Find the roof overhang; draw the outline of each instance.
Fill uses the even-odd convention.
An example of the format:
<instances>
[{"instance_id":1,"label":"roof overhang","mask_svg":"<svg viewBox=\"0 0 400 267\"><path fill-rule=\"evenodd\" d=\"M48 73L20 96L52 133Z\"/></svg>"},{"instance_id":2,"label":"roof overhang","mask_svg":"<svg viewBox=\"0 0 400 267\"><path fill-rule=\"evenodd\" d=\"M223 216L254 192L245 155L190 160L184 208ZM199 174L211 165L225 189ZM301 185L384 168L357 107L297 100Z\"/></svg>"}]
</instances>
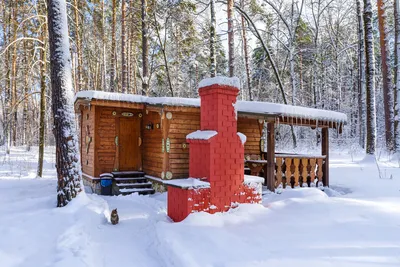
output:
<instances>
[{"instance_id":1,"label":"roof overhang","mask_svg":"<svg viewBox=\"0 0 400 267\"><path fill-rule=\"evenodd\" d=\"M268 122L274 122L278 124L283 124L301 126L307 126L313 128L332 128L337 129L342 133L342 128L347 122L347 116L343 113L297 106L294 106L265 102L238 101L235 105L239 117L264 120ZM94 91L82 91L77 93L75 100L75 111L78 112L81 106L100 106L121 108L134 109L161 109L173 111L200 112L200 99L186 98L160 97L150 97L135 95Z\"/></svg>"}]
</instances>

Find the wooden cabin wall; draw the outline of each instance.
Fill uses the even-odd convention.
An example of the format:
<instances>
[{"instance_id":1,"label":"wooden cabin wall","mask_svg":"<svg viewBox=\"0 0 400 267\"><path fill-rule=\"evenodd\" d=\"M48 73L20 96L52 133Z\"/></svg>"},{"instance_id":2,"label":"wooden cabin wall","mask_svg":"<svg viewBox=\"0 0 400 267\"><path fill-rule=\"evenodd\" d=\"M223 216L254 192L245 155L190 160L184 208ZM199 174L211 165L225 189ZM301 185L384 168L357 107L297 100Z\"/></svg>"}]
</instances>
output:
<instances>
[{"instance_id":1,"label":"wooden cabin wall","mask_svg":"<svg viewBox=\"0 0 400 267\"><path fill-rule=\"evenodd\" d=\"M81 162L83 174L84 173L94 177L94 159L95 151L94 153L95 141L95 113L95 109L93 106L90 110L88 106L82 107L80 121L81 135L80 133L81 141ZM91 141L89 143L89 139L87 139L91 137Z\"/></svg>"},{"instance_id":2,"label":"wooden cabin wall","mask_svg":"<svg viewBox=\"0 0 400 267\"><path fill-rule=\"evenodd\" d=\"M189 147L186 141L186 136L190 133L200 129L200 109L199 112L172 112L172 118L169 122L169 130L167 135L170 140L170 151L167 156L168 166L166 171L172 172L172 178L187 178L189 174Z\"/></svg>"},{"instance_id":3,"label":"wooden cabin wall","mask_svg":"<svg viewBox=\"0 0 400 267\"><path fill-rule=\"evenodd\" d=\"M143 170L146 174L157 177L161 177L163 166L162 141L162 137L161 116L159 112L149 111L144 113L143 120L143 147L142 151L143 155ZM150 124L154 125L152 130L146 129L146 125ZM157 123L160 126L157 129Z\"/></svg>"},{"instance_id":4,"label":"wooden cabin wall","mask_svg":"<svg viewBox=\"0 0 400 267\"><path fill-rule=\"evenodd\" d=\"M116 128L115 117L111 114L116 108L105 107L101 107L97 106L96 109L96 157L95 176L98 177L101 173L112 172L114 167L116 152L115 140L116 132Z\"/></svg>"},{"instance_id":5,"label":"wooden cabin wall","mask_svg":"<svg viewBox=\"0 0 400 267\"><path fill-rule=\"evenodd\" d=\"M239 117L238 120L237 131L242 133L247 136L247 140L245 144L245 155L259 155L261 154L260 145L260 141L262 134L262 130L263 124L259 123L258 119L242 117Z\"/></svg>"}]
</instances>

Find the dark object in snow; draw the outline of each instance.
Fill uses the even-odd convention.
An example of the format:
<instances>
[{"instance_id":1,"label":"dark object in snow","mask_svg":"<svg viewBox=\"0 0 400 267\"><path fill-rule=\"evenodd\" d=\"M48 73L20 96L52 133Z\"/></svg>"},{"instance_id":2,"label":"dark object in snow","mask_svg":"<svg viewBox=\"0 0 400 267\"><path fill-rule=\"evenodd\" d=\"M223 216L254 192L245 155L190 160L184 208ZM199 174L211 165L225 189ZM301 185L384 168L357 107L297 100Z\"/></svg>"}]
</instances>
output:
<instances>
[{"instance_id":1,"label":"dark object in snow","mask_svg":"<svg viewBox=\"0 0 400 267\"><path fill-rule=\"evenodd\" d=\"M100 179L101 191L101 195L112 195L112 177L101 177Z\"/></svg>"},{"instance_id":2,"label":"dark object in snow","mask_svg":"<svg viewBox=\"0 0 400 267\"><path fill-rule=\"evenodd\" d=\"M119 220L119 218L118 214L117 209L113 209L115 210L112 210L111 214L111 218L110 219L112 224L114 225L118 224Z\"/></svg>"}]
</instances>

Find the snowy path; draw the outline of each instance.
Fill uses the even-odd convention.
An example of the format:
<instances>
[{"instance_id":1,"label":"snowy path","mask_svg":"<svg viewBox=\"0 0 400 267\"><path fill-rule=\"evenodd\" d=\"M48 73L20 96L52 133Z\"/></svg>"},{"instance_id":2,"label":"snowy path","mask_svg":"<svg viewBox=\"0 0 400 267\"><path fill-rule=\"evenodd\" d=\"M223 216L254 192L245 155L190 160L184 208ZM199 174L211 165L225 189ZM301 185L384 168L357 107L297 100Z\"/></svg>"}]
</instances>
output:
<instances>
[{"instance_id":1,"label":"snowy path","mask_svg":"<svg viewBox=\"0 0 400 267\"><path fill-rule=\"evenodd\" d=\"M6 161L1 156L0 171L0 267L73 266L113 267L118 266L214 267L257 266L316 266L320 267L329 266L400 266L400 169L396 168L396 162L380 162L382 177L391 179L380 179L376 166L372 164L349 163L349 158L336 154L331 163L331 189L325 193L315 189L286 190L282 195L273 194L266 195L262 205L243 205L229 213L212 215L204 213L194 214L181 223L171 223L166 214L166 195L102 197L95 195L82 195L65 208L55 209L55 188L53 154L47 152L46 179L33 179L35 171L28 168L35 165L35 157L27 155L20 151L13 151L15 156ZM118 208L120 223L115 226L108 223L106 218L112 208Z\"/></svg>"}]
</instances>

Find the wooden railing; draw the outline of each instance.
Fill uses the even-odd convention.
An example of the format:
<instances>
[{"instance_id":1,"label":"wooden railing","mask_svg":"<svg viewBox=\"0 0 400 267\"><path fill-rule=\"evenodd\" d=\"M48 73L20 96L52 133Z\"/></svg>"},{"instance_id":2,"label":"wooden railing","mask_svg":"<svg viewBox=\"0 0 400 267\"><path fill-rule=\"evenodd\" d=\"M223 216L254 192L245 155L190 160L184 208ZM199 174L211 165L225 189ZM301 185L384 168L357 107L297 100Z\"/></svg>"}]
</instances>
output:
<instances>
[{"instance_id":1,"label":"wooden railing","mask_svg":"<svg viewBox=\"0 0 400 267\"><path fill-rule=\"evenodd\" d=\"M323 165L326 157L324 156L303 155L295 154L275 154L275 188L277 188L281 183L284 189L288 186L292 187L310 187L317 177L318 183L322 182L323 176Z\"/></svg>"}]
</instances>

